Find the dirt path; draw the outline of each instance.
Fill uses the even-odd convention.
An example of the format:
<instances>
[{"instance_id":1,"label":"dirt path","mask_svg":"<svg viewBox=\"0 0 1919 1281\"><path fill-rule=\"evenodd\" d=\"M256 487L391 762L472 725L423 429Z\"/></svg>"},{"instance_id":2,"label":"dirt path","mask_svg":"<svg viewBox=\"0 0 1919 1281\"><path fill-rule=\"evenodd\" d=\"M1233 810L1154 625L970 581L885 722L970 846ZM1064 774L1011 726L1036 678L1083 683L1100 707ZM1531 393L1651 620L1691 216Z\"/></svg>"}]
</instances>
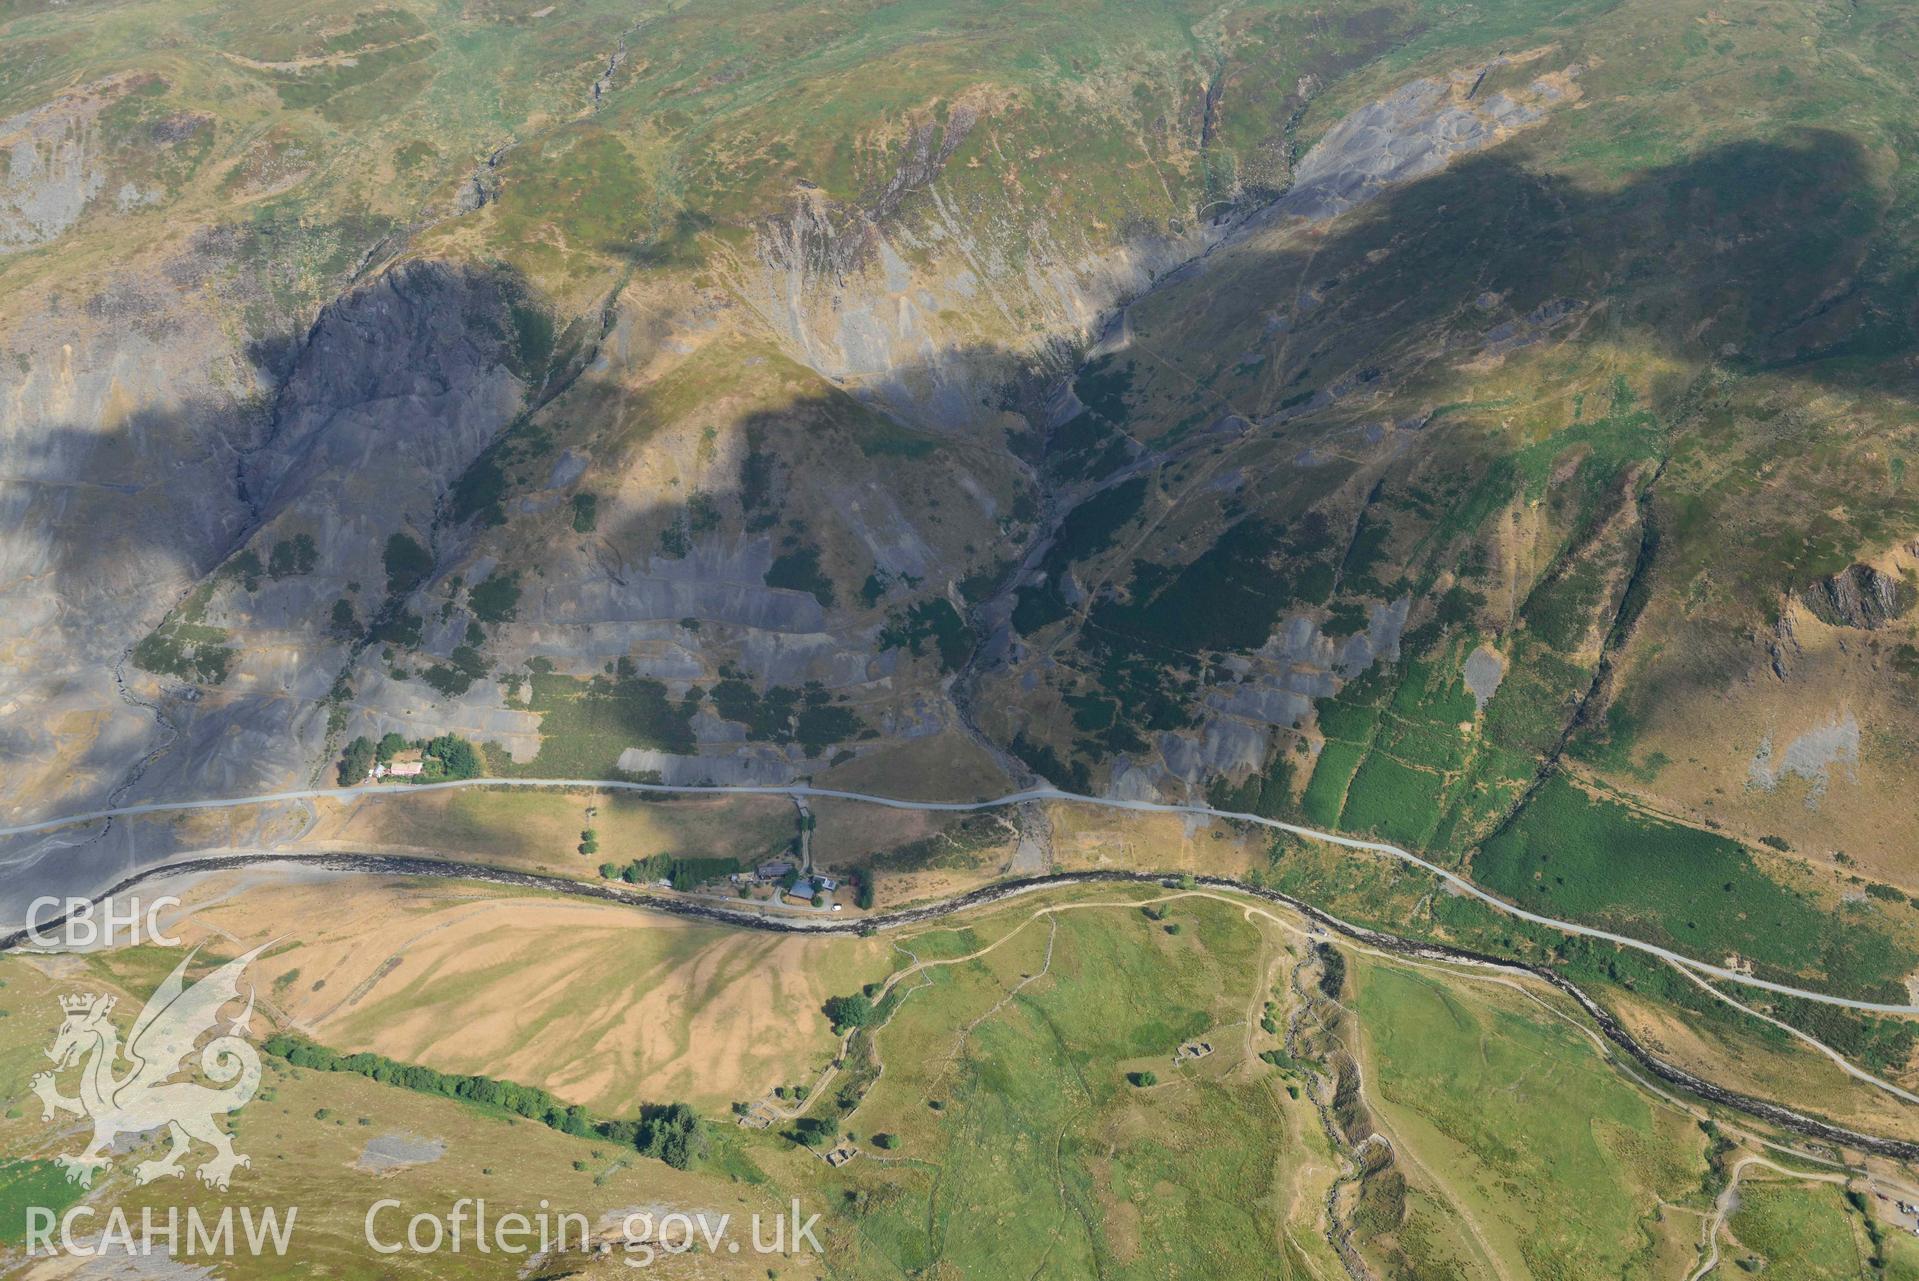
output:
<instances>
[{"instance_id":1,"label":"dirt path","mask_svg":"<svg viewBox=\"0 0 1919 1281\"><path fill-rule=\"evenodd\" d=\"M1143 898L1042 906L991 943L961 956L915 961L888 979L887 992L901 981L935 967L967 963L987 955L1019 936L1032 923L1045 917L1051 926L1043 966L1008 990L999 1001L959 1032L946 1066L955 1062L968 1035L1014 1000L1021 991L1050 971L1057 941L1058 915L1067 910L1118 908L1134 910L1186 898L1203 898L1240 908L1244 920L1268 922L1310 944L1315 933L1274 912L1225 894L1197 889ZM1360 945L1351 950L1398 965L1445 974L1451 978L1495 984L1518 993L1576 1029L1607 1065L1624 1070L1629 1079L1664 1103L1699 1120L1710 1116L1705 1109L1686 1103L1633 1073L1607 1052L1605 1039L1508 976L1408 960L1405 956ZM1444 1184L1413 1148L1403 1141L1380 1110L1373 1109L1374 1141L1383 1143L1447 1199L1490 1272L1500 1281L1517 1281L1484 1230L1464 1204L1444 1193ZM1716 1235L1730 1211L1739 1178L1750 1165L1759 1164L1786 1175L1842 1185L1850 1181L1848 1173L1803 1174L1757 1154L1742 1156L1717 1204L1717 1213L1705 1233L1712 1250L1711 1260L1687 1280L1700 1281L1717 1262ZM1260 966L1260 979L1248 1006L1248 1028L1254 1027L1280 958L1276 957ZM1350 1052L1364 1092L1371 1057L1349 1038L1331 1033ZM816 1090L790 1115L799 1116L822 1091ZM1250 1031L1245 1046L1247 1059L1254 1058ZM1810 1154L1792 1152L1797 1158L1819 1160ZM1758 1136L1740 1135L1750 1141L1768 1142Z\"/></svg>"},{"instance_id":2,"label":"dirt path","mask_svg":"<svg viewBox=\"0 0 1919 1281\"><path fill-rule=\"evenodd\" d=\"M277 61L264 61L223 50L215 50L220 56L235 64L251 70L274 72L298 72L319 67L349 65L354 65L358 59L413 44L436 39L430 32L383 44L366 46L355 50Z\"/></svg>"},{"instance_id":3,"label":"dirt path","mask_svg":"<svg viewBox=\"0 0 1919 1281\"><path fill-rule=\"evenodd\" d=\"M1048 905L1039 909L990 944L960 956L922 960L915 957L912 963L888 977L874 998L875 1005L883 1003L899 984L910 978L921 976L929 969L965 964L989 954L1019 935L1026 927L1042 917L1052 918L1062 911L1115 906L1136 908L1154 900L1143 900L1138 902L1105 901ZM810 1087L805 1098L786 1108L765 1105L765 1111L778 1120L792 1120L804 1115L840 1072L853 1039L865 1028L857 1027L848 1031L842 1039L839 1052ZM1048 939L1044 967L1034 974L1026 976L991 1009L961 1031L959 1042L1013 999L1029 984L1050 971L1057 930L1056 919ZM948 1063L957 1058L959 1047L957 1043ZM870 1027L875 1033L886 1024L877 1024Z\"/></svg>"},{"instance_id":4,"label":"dirt path","mask_svg":"<svg viewBox=\"0 0 1919 1281\"><path fill-rule=\"evenodd\" d=\"M1759 1155L1749 1154L1736 1161L1726 1186L1715 1201L1714 1213L1705 1230L1704 1245L1707 1256L1696 1270L1688 1276L1687 1281L1701 1281L1716 1269L1720 1261L1718 1237L1734 1209L1739 1183L1748 1167L1758 1165L1794 1179L1843 1185L1849 1181L1848 1176L1841 1174L1818 1174L1790 1169Z\"/></svg>"}]
</instances>

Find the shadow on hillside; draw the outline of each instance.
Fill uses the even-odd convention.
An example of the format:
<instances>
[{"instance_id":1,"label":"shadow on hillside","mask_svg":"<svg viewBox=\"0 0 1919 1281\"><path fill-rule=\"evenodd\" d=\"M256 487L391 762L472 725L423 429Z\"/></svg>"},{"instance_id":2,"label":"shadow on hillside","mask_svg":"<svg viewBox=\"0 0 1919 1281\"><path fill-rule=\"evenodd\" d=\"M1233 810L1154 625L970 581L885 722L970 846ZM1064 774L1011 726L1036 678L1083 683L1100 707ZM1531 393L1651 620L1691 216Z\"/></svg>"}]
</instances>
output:
<instances>
[{"instance_id":1,"label":"shadow on hillside","mask_svg":"<svg viewBox=\"0 0 1919 1281\"><path fill-rule=\"evenodd\" d=\"M369 628L385 614L383 548L396 532L418 538L434 562L413 592L422 618L439 606L450 575L507 537L572 538L564 503L644 459L652 432L689 411L660 388L635 391L599 373L597 323L529 332L524 285L465 268L418 264L396 270L328 307L306 335L255 337L259 367L282 372L271 423L231 418L230 407L193 405L137 415L118 433L83 424L22 424L12 514L42 567L10 592L14 617L41 616L29 599L56 602L42 649L95 669L82 702L113 697L97 669L155 626L189 584L299 531L326 535L303 598L276 584L282 616L256 618L317 665L368 652ZM1914 309L1910 262L1885 228L1886 196L1859 144L1841 134L1809 133L1786 143L1734 143L1604 188L1529 168L1532 135L1395 190L1321 228L1255 235L1167 283L1138 313L1157 360L1244 407L1253 434L1287 435L1327 413L1413 386L1432 404L1466 392L1460 361L1531 327L1550 331L1554 307L1571 303L1594 338L1696 367L1712 363L1911 399ZM695 498L653 499L617 510L592 536L618 552L596 571L610 575L673 550L672 535L723 546L766 537L778 557L817 548L818 592L800 565L788 586L821 602L821 628L851 635L971 574L988 619L1004 619L1027 536L1048 537L1072 505L1135 475L1164 472L1205 435L1154 453L1165 428L1144 379L1116 410L1129 437L1106 471L1081 469L1062 483L1059 457L1078 448L1069 429L1016 438L1034 470L1008 461L999 428L973 436L922 432L828 384L715 424L716 446L742 461L730 480ZM160 743L130 714L83 759L69 795L16 798L33 812L69 811L142 795L159 781L200 794L246 791L284 781L294 762L252 742L244 706L194 744L230 743L237 759L218 771L178 762L127 791L126 771ZM932 383L949 362L1006 370L1005 391L981 416L1014 407L1038 425L1057 385L1044 360L990 348L946 354L900 379ZM47 673L16 668L0 739L25 757L46 751L38 726ZM490 378L556 384L531 366L567 368L566 388L527 423L474 391ZM307 757L325 742L323 688L254 692L307 707L283 722ZM489 457L502 474L498 496L468 509L460 487ZM876 529L848 503L862 489L893 498L874 507L911 528ZM1001 500L1046 476L1070 502L1032 492L1012 511ZM333 601L352 598L352 642L330 621ZM587 470L559 480L566 448L586 448ZM458 642L442 628L419 642L437 658ZM187 448L219 465L167 464L166 452ZM138 587L177 598L108 606ZM500 443L512 429L527 446L501 467ZM869 605L864 588L877 570L894 583ZM1001 491L989 505L965 489L984 478ZM171 702L180 715L204 715L184 688ZM1285 406L1303 392L1326 393L1325 405ZM138 566L139 584L113 579L124 566ZM584 422L594 430L564 437L558 426Z\"/></svg>"}]
</instances>

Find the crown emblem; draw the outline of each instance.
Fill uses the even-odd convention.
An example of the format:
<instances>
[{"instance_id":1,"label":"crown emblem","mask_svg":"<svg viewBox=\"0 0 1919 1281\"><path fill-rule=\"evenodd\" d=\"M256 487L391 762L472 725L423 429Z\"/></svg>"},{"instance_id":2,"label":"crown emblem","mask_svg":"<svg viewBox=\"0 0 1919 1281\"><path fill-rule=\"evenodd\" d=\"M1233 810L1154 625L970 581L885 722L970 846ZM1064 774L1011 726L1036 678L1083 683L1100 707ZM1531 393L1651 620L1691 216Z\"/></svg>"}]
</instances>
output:
<instances>
[{"instance_id":1,"label":"crown emblem","mask_svg":"<svg viewBox=\"0 0 1919 1281\"><path fill-rule=\"evenodd\" d=\"M97 1008L103 1014L113 1005L113 998L90 993L63 995L58 998L62 1011L70 1015L91 1013Z\"/></svg>"}]
</instances>

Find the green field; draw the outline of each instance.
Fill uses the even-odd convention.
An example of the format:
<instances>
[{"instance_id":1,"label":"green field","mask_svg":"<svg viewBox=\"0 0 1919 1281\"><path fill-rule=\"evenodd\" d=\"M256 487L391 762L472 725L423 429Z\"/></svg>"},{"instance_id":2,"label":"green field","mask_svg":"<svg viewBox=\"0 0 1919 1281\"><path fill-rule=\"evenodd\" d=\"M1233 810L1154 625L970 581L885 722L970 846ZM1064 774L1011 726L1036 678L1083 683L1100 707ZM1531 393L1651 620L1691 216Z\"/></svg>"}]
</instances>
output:
<instances>
[{"instance_id":1,"label":"green field","mask_svg":"<svg viewBox=\"0 0 1919 1281\"><path fill-rule=\"evenodd\" d=\"M1368 756L1352 779L1339 825L1342 830L1376 835L1411 849L1423 848L1437 819L1439 795L1444 781L1441 775L1404 763L1380 751Z\"/></svg>"},{"instance_id":2,"label":"green field","mask_svg":"<svg viewBox=\"0 0 1919 1281\"><path fill-rule=\"evenodd\" d=\"M1883 909L1871 901L1849 904L1835 917L1831 906L1768 875L1741 846L1723 836L1648 817L1611 800L1592 796L1559 775L1539 790L1516 819L1485 845L1472 867L1479 882L1533 909L1571 919L1598 922L1702 957L1720 958L1732 952L1837 990L1862 994L1902 993L1897 981L1919 957L1885 921Z\"/></svg>"},{"instance_id":3,"label":"green field","mask_svg":"<svg viewBox=\"0 0 1919 1281\"><path fill-rule=\"evenodd\" d=\"M1874 1252L1867 1239L1860 1216L1849 1207L1841 1190L1828 1184L1793 1184L1773 1182L1763 1173L1741 1181L1738 1209L1730 1216L1727 1225L1736 1245L1721 1248L1742 1272L1798 1278L1804 1281L1837 1281L1871 1275L1875 1270L1867 1265ZM1915 1275L1903 1267L1891 1275Z\"/></svg>"},{"instance_id":4,"label":"green field","mask_svg":"<svg viewBox=\"0 0 1919 1281\"><path fill-rule=\"evenodd\" d=\"M1365 756L1365 748L1360 745L1329 739L1320 753L1302 799L1301 809L1309 823L1328 828L1336 826L1345 803L1345 792Z\"/></svg>"},{"instance_id":5,"label":"green field","mask_svg":"<svg viewBox=\"0 0 1919 1281\"><path fill-rule=\"evenodd\" d=\"M1165 904L1163 920L1131 908L1076 908L1027 919L1030 907L981 917L967 945L1007 939L982 956L908 978L889 1022L874 1035L863 1097L843 1095L812 1110L868 1154L826 1177L856 1256L849 1277L947 1270L960 1275L1317 1276L1291 1246L1299 1227L1280 1207L1308 1186L1291 1180L1325 1158L1324 1138L1298 1091L1297 1060L1244 1062L1245 979L1259 970L1259 935L1234 907L1189 897ZM1355 967L1347 1030L1364 1038L1364 1098L1389 1128L1396 1174L1360 1201L1361 1243L1389 1277L1421 1278L1505 1275L1659 1277L1693 1257L1696 1228L1716 1189L1705 1160L1706 1136L1685 1111L1659 1103L1621 1076L1585 1035L1550 1011L1504 989L1364 960ZM1170 1065L1171 1049L1196 1036L1212 1040L1216 1054L1184 1068ZM945 931L939 956L962 955ZM932 936L901 941L915 956ZM897 1145L874 1152L875 1133Z\"/></svg>"},{"instance_id":6,"label":"green field","mask_svg":"<svg viewBox=\"0 0 1919 1281\"><path fill-rule=\"evenodd\" d=\"M1270 1185L1287 1160L1288 1126L1269 1088L1260 1082L1177 1077L1166 1064L1176 1046L1230 1018L1260 949L1258 933L1221 905L1192 901L1174 905L1178 936L1131 908L1061 912L1047 972L965 1037L958 1032L1002 1001L1009 988L1045 966L1051 924L1036 920L1005 946L977 961L931 971L931 981L906 997L874 1045L887 1070L845 1127L899 1135L898 1164L884 1169L863 1161L846 1168L861 1254L849 1276L933 1268L968 1275L1240 1276L1267 1260L1277 1231L1271 1208L1250 1191ZM1153 1064L1162 1084L1143 1091L1126 1084L1124 1073Z\"/></svg>"},{"instance_id":7,"label":"green field","mask_svg":"<svg viewBox=\"0 0 1919 1281\"><path fill-rule=\"evenodd\" d=\"M17 1246L24 1242L28 1229L28 1207L37 1207L60 1213L83 1197L86 1190L66 1177L65 1171L52 1162L44 1160L0 1160L0 1245Z\"/></svg>"},{"instance_id":8,"label":"green field","mask_svg":"<svg viewBox=\"0 0 1919 1281\"><path fill-rule=\"evenodd\" d=\"M1680 1245L1664 1221L1678 1209L1697 1210L1708 1200L1704 1137L1685 1114L1657 1104L1616 1074L1581 1033L1535 1008L1425 974L1370 963L1357 966L1356 1010L1372 1054L1385 1117L1400 1141L1410 1144L1459 1213L1474 1223L1487 1246L1535 1278L1570 1281L1592 1276L1657 1277Z\"/></svg>"},{"instance_id":9,"label":"green field","mask_svg":"<svg viewBox=\"0 0 1919 1281\"><path fill-rule=\"evenodd\" d=\"M1475 723L1477 707L1461 681L1460 667L1476 638L1466 632L1446 639L1430 634L1425 655L1396 665L1381 663L1346 684L1337 695L1317 702L1317 725L1327 741L1303 795L1300 810L1315 825L1360 834L1370 834L1414 850L1429 850L1447 817L1475 794L1475 783L1488 767Z\"/></svg>"}]
</instances>

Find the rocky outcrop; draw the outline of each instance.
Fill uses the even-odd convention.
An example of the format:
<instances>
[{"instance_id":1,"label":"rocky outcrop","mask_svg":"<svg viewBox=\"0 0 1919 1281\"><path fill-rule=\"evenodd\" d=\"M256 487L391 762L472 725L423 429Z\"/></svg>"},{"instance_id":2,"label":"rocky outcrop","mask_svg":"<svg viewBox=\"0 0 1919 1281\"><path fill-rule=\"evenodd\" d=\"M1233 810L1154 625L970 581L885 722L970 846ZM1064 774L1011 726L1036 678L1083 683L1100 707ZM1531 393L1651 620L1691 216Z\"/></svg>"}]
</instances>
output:
<instances>
[{"instance_id":1,"label":"rocky outcrop","mask_svg":"<svg viewBox=\"0 0 1919 1281\"><path fill-rule=\"evenodd\" d=\"M1458 156L1486 148L1515 129L1544 120L1544 105L1565 96L1561 88L1547 81L1536 82L1524 101L1502 93L1476 103L1457 92L1457 82L1429 79L1409 83L1379 101L1356 110L1336 124L1302 160L1291 188L1278 204L1276 213L1315 220L1331 217L1365 202L1387 187L1433 174Z\"/></svg>"},{"instance_id":2,"label":"rocky outcrop","mask_svg":"<svg viewBox=\"0 0 1919 1281\"><path fill-rule=\"evenodd\" d=\"M1218 240L1221 230L1206 223L1104 239L1050 217L1042 202L1030 208L1014 195L987 212L950 195L939 180L958 148L980 121L979 110L960 103L943 125L914 129L886 182L871 198L857 204L834 201L810 187L797 192L781 214L760 222L751 253L738 262L734 286L794 356L824 376L855 388L902 417L929 426L959 429L995 415L1004 387L1031 365L1055 365L1093 339L1118 305Z\"/></svg>"},{"instance_id":3,"label":"rocky outcrop","mask_svg":"<svg viewBox=\"0 0 1919 1281\"><path fill-rule=\"evenodd\" d=\"M1863 564L1855 564L1837 574L1818 580L1798 593L1799 599L1815 617L1831 626L1872 630L1883 627L1910 612L1919 597L1919 592L1912 584Z\"/></svg>"},{"instance_id":4,"label":"rocky outcrop","mask_svg":"<svg viewBox=\"0 0 1919 1281\"><path fill-rule=\"evenodd\" d=\"M1299 162L1289 191L1253 221L1268 224L1294 218L1321 221L1354 209L1391 187L1435 174L1459 157L1489 148L1523 128L1542 122L1553 106L1577 98L1576 67L1538 77L1523 89L1477 97L1477 90L1489 70L1507 59L1453 74L1410 82L1381 99L1353 111L1329 128Z\"/></svg>"},{"instance_id":5,"label":"rocky outcrop","mask_svg":"<svg viewBox=\"0 0 1919 1281\"><path fill-rule=\"evenodd\" d=\"M525 387L513 371L517 360L510 313L516 287L508 279L433 260L404 263L322 310L275 402L272 433L243 469L247 493L267 520L320 489L351 485L390 528L407 519L424 524L438 498L520 407Z\"/></svg>"},{"instance_id":6,"label":"rocky outcrop","mask_svg":"<svg viewBox=\"0 0 1919 1281\"><path fill-rule=\"evenodd\" d=\"M1769 669L1776 680L1783 681L1790 679L1794 665L1804 652L1794 625L1792 611L1786 610L1781 612L1770 633L1763 638Z\"/></svg>"}]
</instances>

